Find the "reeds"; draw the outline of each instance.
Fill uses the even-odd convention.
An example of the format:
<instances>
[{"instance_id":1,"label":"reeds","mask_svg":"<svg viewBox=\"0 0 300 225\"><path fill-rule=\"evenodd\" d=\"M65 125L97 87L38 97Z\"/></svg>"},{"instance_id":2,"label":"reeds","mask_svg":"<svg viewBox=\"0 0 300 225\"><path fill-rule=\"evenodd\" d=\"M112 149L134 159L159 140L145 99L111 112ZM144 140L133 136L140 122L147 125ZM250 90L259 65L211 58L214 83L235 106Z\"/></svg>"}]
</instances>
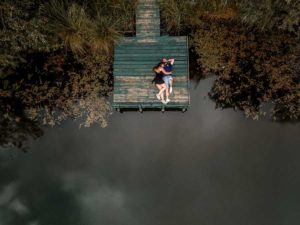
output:
<instances>
[{"instance_id":1,"label":"reeds","mask_svg":"<svg viewBox=\"0 0 300 225\"><path fill-rule=\"evenodd\" d=\"M84 7L74 3L70 5L67 2L63 1L54 0L49 3L45 9L45 14L47 14L49 19L49 27L51 32L56 35L61 39L63 44L66 48L70 48L71 51L76 54L81 54L85 52L84 46L86 42L86 33L88 30L88 26L89 20L84 8Z\"/></svg>"},{"instance_id":2,"label":"reeds","mask_svg":"<svg viewBox=\"0 0 300 225\"><path fill-rule=\"evenodd\" d=\"M100 52L110 53L114 43L118 40L121 35L129 31L134 32L134 10L136 1L130 1L134 4L129 4L128 1L122 1L118 0L110 1L100 1L96 0L84 5L80 5L76 3L70 3L66 1L53 0L44 7L44 13L49 19L49 25L51 32L61 40L64 47L71 50L76 55L81 55L87 52L97 53Z\"/></svg>"},{"instance_id":3,"label":"reeds","mask_svg":"<svg viewBox=\"0 0 300 225\"><path fill-rule=\"evenodd\" d=\"M95 52L99 52L104 51L105 53L109 53L114 43L119 39L121 35L115 28L114 22L108 17L100 17L96 20L91 22L90 27L89 25L89 30L87 33L87 38L92 50Z\"/></svg>"}]
</instances>

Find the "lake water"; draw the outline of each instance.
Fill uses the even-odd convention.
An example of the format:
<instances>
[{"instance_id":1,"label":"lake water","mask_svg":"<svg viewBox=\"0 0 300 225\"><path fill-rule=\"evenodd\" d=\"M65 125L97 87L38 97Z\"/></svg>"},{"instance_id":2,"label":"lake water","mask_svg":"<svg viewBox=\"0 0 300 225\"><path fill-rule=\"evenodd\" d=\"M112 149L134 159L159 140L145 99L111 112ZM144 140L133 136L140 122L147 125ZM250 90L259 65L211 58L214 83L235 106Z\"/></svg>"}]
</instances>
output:
<instances>
[{"instance_id":1,"label":"lake water","mask_svg":"<svg viewBox=\"0 0 300 225\"><path fill-rule=\"evenodd\" d=\"M145 112L141 114L137 112L115 113L110 117L109 126L104 129L95 126L87 129L78 129L78 123L67 122L57 128L44 128L44 135L39 139L31 143L27 154L18 151L0 150L0 163L0 225L298 225L300 221L300 124L275 123L265 119L255 121L245 118L239 111L215 109L215 104L206 96L214 79L202 80L197 88L191 88L191 107L186 113L176 112Z\"/></svg>"}]
</instances>

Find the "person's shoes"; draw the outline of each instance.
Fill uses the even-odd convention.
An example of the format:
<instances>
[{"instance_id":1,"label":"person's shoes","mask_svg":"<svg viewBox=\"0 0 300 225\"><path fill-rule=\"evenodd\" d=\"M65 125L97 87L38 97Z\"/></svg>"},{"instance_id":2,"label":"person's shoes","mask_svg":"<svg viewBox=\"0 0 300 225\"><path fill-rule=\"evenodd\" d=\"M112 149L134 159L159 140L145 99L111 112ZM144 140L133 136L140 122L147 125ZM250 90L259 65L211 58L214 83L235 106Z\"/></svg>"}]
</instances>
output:
<instances>
[{"instance_id":1,"label":"person's shoes","mask_svg":"<svg viewBox=\"0 0 300 225\"><path fill-rule=\"evenodd\" d=\"M166 105L168 103L164 100L161 100L162 103Z\"/></svg>"},{"instance_id":2,"label":"person's shoes","mask_svg":"<svg viewBox=\"0 0 300 225\"><path fill-rule=\"evenodd\" d=\"M171 101L168 97L166 100L166 104L167 103Z\"/></svg>"},{"instance_id":3,"label":"person's shoes","mask_svg":"<svg viewBox=\"0 0 300 225\"><path fill-rule=\"evenodd\" d=\"M157 99L160 100L160 95L158 94L156 94Z\"/></svg>"},{"instance_id":4,"label":"person's shoes","mask_svg":"<svg viewBox=\"0 0 300 225\"><path fill-rule=\"evenodd\" d=\"M169 92L171 94L173 90L171 85L170 87Z\"/></svg>"}]
</instances>

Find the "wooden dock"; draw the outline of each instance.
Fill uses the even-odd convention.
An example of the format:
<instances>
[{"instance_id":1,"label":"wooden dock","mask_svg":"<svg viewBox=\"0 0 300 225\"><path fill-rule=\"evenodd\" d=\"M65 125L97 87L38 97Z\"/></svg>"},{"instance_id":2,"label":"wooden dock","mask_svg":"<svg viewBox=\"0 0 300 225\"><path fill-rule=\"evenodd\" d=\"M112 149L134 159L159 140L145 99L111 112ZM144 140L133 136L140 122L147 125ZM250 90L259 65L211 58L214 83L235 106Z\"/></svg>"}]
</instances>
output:
<instances>
[{"instance_id":1,"label":"wooden dock","mask_svg":"<svg viewBox=\"0 0 300 225\"><path fill-rule=\"evenodd\" d=\"M113 67L114 79L113 106L116 110L129 109L138 109L141 111L145 109L160 109L164 111L166 109L179 109L185 111L188 107L190 103L189 89L188 44L188 39L184 36L160 36L160 12L158 4L155 0L140 0L136 10L136 37L124 37L115 45L114 60L114 69ZM173 77L174 79L173 92L170 96L171 101L166 106L157 100L155 94L158 92L154 84L151 83L154 76L152 69L156 64L160 62L162 58L175 58L175 63L173 69Z\"/></svg>"}]
</instances>

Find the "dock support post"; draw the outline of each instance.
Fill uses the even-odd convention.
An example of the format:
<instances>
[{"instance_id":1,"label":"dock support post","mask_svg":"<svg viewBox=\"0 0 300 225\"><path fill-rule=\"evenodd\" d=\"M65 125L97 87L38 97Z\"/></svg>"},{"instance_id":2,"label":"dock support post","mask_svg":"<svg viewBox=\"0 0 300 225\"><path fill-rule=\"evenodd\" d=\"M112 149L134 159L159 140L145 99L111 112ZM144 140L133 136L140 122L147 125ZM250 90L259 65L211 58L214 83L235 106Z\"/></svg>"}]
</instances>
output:
<instances>
[{"instance_id":1,"label":"dock support post","mask_svg":"<svg viewBox=\"0 0 300 225\"><path fill-rule=\"evenodd\" d=\"M161 110L163 114L165 111L165 107L163 106Z\"/></svg>"},{"instance_id":2,"label":"dock support post","mask_svg":"<svg viewBox=\"0 0 300 225\"><path fill-rule=\"evenodd\" d=\"M182 108L182 111L183 113L187 111L187 109L186 108Z\"/></svg>"},{"instance_id":3,"label":"dock support post","mask_svg":"<svg viewBox=\"0 0 300 225\"><path fill-rule=\"evenodd\" d=\"M142 113L143 113L143 109L141 105L139 105L139 112Z\"/></svg>"}]
</instances>

